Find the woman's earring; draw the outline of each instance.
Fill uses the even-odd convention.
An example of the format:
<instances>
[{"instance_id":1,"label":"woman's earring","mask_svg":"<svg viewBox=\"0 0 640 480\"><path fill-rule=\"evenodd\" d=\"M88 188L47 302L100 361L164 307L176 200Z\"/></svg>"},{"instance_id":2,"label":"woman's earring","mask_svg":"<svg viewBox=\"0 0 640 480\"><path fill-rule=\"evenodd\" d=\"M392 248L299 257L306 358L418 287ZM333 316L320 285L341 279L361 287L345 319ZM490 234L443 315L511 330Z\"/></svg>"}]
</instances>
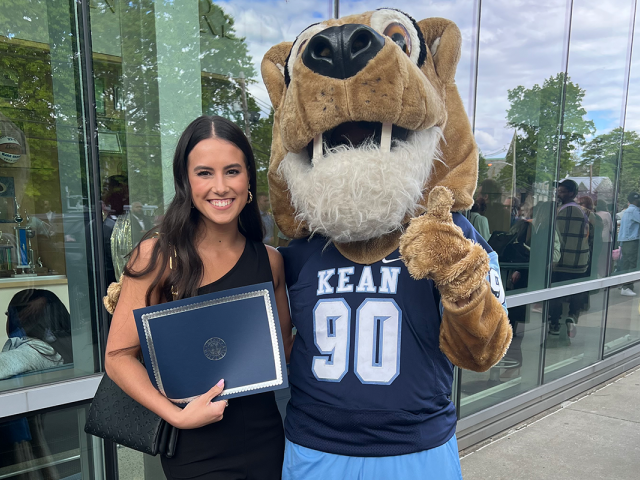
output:
<instances>
[{"instance_id":1,"label":"woman's earring","mask_svg":"<svg viewBox=\"0 0 640 480\"><path fill-rule=\"evenodd\" d=\"M248 192L248 197L247 204L251 203L253 200L253 196L250 190Z\"/></svg>"}]
</instances>

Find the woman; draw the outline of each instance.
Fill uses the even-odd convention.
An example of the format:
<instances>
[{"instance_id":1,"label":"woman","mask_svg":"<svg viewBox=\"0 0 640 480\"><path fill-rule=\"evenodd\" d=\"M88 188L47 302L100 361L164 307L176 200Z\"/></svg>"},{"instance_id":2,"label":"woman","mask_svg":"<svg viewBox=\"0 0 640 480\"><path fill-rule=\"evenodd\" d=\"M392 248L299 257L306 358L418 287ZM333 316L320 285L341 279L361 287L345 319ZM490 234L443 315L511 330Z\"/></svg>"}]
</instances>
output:
<instances>
[{"instance_id":1,"label":"woman","mask_svg":"<svg viewBox=\"0 0 640 480\"><path fill-rule=\"evenodd\" d=\"M8 338L0 353L0 379L5 379L13 376L35 371L40 371L59 366L73 361L72 357L70 315L65 306L55 294L47 290L35 289L26 289L15 294L9 303L6 313L7 317L6 330Z\"/></svg>"},{"instance_id":2,"label":"woman","mask_svg":"<svg viewBox=\"0 0 640 480\"><path fill-rule=\"evenodd\" d=\"M181 429L174 458L161 458L166 478L229 479L267 479L280 478L284 447L283 427L273 392L264 393L225 401L212 401L224 388L223 380L182 409L171 403L152 386L144 367L137 359L140 347L132 310L145 306L267 281L273 281L287 359L293 340L284 280L283 259L276 250L262 244L263 230L259 209L256 200L256 173L254 157L247 139L238 127L224 118L202 116L189 125L178 142L173 163L174 182L176 193L159 226L157 238L151 238L152 232L136 247L124 272L121 294L113 318L107 345L106 372L126 393L176 427Z\"/></svg>"}]
</instances>

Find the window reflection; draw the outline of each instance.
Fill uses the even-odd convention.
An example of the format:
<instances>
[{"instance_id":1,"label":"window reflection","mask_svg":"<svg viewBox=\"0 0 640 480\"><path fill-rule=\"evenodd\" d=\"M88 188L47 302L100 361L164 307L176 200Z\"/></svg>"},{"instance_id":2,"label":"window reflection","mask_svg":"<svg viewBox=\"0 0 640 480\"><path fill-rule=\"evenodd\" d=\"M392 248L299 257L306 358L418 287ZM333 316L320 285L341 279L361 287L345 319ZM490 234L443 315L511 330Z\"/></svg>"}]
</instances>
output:
<instances>
[{"instance_id":1,"label":"window reflection","mask_svg":"<svg viewBox=\"0 0 640 480\"><path fill-rule=\"evenodd\" d=\"M615 236L614 250L612 256L613 265L612 272L616 274L640 270L640 266L636 260L635 264L631 261L636 249L629 243L625 248L631 251L625 261L622 251L620 239L622 215L629 207L629 195L633 193L640 193L640 136L638 132L640 128L640 115L638 115L638 109L640 105L640 53L634 48L631 61L627 96L625 128L622 140L622 152L620 169L619 187L616 208L616 213L613 219L613 225ZM640 32L640 16L636 15L635 20L635 33ZM639 293L638 288L631 289L632 285L627 285L628 293Z\"/></svg>"},{"instance_id":2,"label":"window reflection","mask_svg":"<svg viewBox=\"0 0 640 480\"><path fill-rule=\"evenodd\" d=\"M640 296L630 296L621 294L621 287L609 289L608 307L607 316L607 323L605 335L604 354L605 357L640 341ZM640 292L640 282L635 282L633 291Z\"/></svg>"},{"instance_id":3,"label":"window reflection","mask_svg":"<svg viewBox=\"0 0 640 480\"><path fill-rule=\"evenodd\" d=\"M483 4L478 67L475 137L480 151L478 188L474 208L485 217L489 231L488 243L498 253L506 294L545 288L548 284L554 237L552 219L555 180L559 155L570 157L575 138L561 136L560 129L563 95L568 82L565 74L567 33L565 26L570 14L570 4L562 0L546 2L544 10L532 5L503 4L499 7L490 3ZM579 96L584 94L569 82L565 93L577 102L575 113L580 116ZM538 26L536 31L504 29L503 25L524 22ZM544 30L544 43L540 41L539 32ZM522 50L531 53L522 56Z\"/></svg>"},{"instance_id":4,"label":"window reflection","mask_svg":"<svg viewBox=\"0 0 640 480\"><path fill-rule=\"evenodd\" d=\"M101 478L101 473L92 467L91 454L93 449L82 429L88 407L79 407L15 417L9 420L0 419L0 478L15 479L60 479L83 478L88 479ZM83 462L80 457L81 451L85 457Z\"/></svg>"},{"instance_id":5,"label":"window reflection","mask_svg":"<svg viewBox=\"0 0 640 480\"><path fill-rule=\"evenodd\" d=\"M547 333L545 341L545 355L544 382L546 383L581 369L598 361L600 340L603 326L604 302L604 290L594 290L549 300L546 306L548 312Z\"/></svg>"},{"instance_id":6,"label":"window reflection","mask_svg":"<svg viewBox=\"0 0 640 480\"><path fill-rule=\"evenodd\" d=\"M84 132L84 116L76 26L76 3L67 1L56 2L11 0L0 12L0 176L0 312L7 312L8 330L3 320L0 329L0 379L0 391L94 373L96 368L97 346L95 332L96 304L93 293L92 237L93 213L88 187Z\"/></svg>"},{"instance_id":7,"label":"window reflection","mask_svg":"<svg viewBox=\"0 0 640 480\"><path fill-rule=\"evenodd\" d=\"M614 187L622 137L624 90L627 83L629 43L635 2L631 0L615 0L604 5L584 0L574 1L571 29L571 42L569 48L568 74L583 93L581 104L584 111L581 118L571 113L572 102L565 100L563 135L574 135L580 131L581 125L589 125L589 130L579 142L566 163L560 165L559 180L571 178L578 186L578 194L575 200L588 218L589 254L589 264L584 278L598 278L608 274L611 252L613 228L609 217L613 214ZM606 54L589 52L594 36L591 20L596 15L599 19L598 39L613 46ZM603 62L607 63L605 69L593 68ZM581 277L575 276L571 281L579 281ZM552 280L569 282L568 278Z\"/></svg>"},{"instance_id":8,"label":"window reflection","mask_svg":"<svg viewBox=\"0 0 640 480\"><path fill-rule=\"evenodd\" d=\"M513 340L504 358L487 372L479 373L468 371L458 371L461 376L461 390L460 411L462 417L470 415L481 410L527 391L539 385L541 356L542 352L540 342L542 331L542 309L540 304L509 308L509 315L510 324L513 330Z\"/></svg>"},{"instance_id":9,"label":"window reflection","mask_svg":"<svg viewBox=\"0 0 640 480\"><path fill-rule=\"evenodd\" d=\"M34 289L30 289L21 291L14 295L8 305L6 313L6 331L8 338L0 353L0 380L37 371L43 371L71 364L73 360L70 317L67 309L57 296L48 290Z\"/></svg>"}]
</instances>

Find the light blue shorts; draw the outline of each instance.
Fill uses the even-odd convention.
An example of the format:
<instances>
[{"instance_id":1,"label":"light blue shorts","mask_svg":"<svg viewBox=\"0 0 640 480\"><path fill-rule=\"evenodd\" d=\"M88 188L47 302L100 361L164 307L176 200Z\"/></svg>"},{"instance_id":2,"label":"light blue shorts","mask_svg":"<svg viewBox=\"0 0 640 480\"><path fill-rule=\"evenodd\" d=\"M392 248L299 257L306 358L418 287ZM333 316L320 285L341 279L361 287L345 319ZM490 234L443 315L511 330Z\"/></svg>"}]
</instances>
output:
<instances>
[{"instance_id":1,"label":"light blue shorts","mask_svg":"<svg viewBox=\"0 0 640 480\"><path fill-rule=\"evenodd\" d=\"M455 434L448 442L438 447L425 451L404 455L384 457L354 457L325 453L304 447L286 440L282 480L339 480L343 479L354 480L376 480L381 479L406 480L462 480L462 476L456 439Z\"/></svg>"}]
</instances>

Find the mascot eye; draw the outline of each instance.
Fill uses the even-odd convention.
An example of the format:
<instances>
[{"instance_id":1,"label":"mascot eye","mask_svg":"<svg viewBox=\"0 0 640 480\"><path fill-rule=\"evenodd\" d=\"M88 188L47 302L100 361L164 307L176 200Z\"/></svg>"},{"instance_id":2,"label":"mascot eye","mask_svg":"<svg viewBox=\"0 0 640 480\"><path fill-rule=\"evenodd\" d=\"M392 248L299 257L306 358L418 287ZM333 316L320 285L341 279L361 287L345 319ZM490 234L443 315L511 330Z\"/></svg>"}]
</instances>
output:
<instances>
[{"instance_id":1,"label":"mascot eye","mask_svg":"<svg viewBox=\"0 0 640 480\"><path fill-rule=\"evenodd\" d=\"M411 42L411 38L406 28L402 24L395 22L388 24L383 33L396 43L405 53L410 56L412 47Z\"/></svg>"}]
</instances>

